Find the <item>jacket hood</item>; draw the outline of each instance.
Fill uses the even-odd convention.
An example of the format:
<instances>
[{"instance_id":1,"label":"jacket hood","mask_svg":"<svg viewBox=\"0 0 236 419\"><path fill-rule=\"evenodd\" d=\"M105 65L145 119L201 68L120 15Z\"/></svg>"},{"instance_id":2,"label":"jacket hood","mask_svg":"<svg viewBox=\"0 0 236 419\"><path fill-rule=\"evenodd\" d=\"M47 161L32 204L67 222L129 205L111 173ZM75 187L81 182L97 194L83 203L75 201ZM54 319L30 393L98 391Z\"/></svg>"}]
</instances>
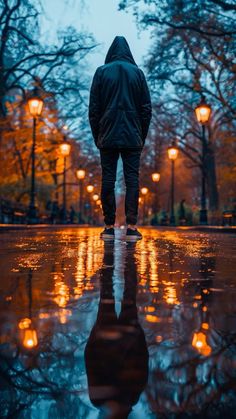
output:
<instances>
[{"instance_id":1,"label":"jacket hood","mask_svg":"<svg viewBox=\"0 0 236 419\"><path fill-rule=\"evenodd\" d=\"M106 64L110 63L117 60L121 60L130 62L132 64L136 65L129 46L127 41L126 40L123 36L116 36L110 47L106 56L105 63Z\"/></svg>"}]
</instances>

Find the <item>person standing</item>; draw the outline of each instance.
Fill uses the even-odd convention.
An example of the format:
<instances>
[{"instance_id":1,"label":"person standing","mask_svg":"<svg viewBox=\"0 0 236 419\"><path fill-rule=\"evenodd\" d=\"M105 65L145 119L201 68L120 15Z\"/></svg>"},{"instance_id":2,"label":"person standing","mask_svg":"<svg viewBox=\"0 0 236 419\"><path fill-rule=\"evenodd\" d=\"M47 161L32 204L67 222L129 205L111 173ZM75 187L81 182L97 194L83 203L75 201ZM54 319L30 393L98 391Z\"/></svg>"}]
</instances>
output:
<instances>
[{"instance_id":1,"label":"person standing","mask_svg":"<svg viewBox=\"0 0 236 419\"><path fill-rule=\"evenodd\" d=\"M138 214L139 182L139 174L140 158L150 124L152 111L149 91L145 77L142 71L135 62L126 39L122 36L116 36L109 49L105 61L105 65L98 67L95 73L90 91L89 110L89 119L95 143L100 152L102 171L102 185L101 196L105 227L100 238L107 239L114 238L114 227L116 214L115 185L118 159L121 154L126 187L125 210L127 227L126 240L135 240L143 238L136 226Z\"/></svg>"}]
</instances>

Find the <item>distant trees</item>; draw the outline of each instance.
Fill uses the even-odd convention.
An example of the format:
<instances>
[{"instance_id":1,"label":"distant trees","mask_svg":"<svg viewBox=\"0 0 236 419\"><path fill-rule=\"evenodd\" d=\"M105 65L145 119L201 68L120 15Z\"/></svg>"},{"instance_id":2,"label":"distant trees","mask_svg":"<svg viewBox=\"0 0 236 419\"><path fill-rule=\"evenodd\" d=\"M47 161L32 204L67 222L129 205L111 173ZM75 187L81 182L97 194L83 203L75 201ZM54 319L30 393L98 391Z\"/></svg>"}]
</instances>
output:
<instances>
[{"instance_id":1,"label":"distant trees","mask_svg":"<svg viewBox=\"0 0 236 419\"><path fill-rule=\"evenodd\" d=\"M39 25L40 3L33 0L0 0L0 112L0 116L5 116L7 111L5 104L7 95L12 91L22 92L23 97L25 88L40 77L44 89L67 100L67 112L70 110L68 105L72 104L72 112L75 103L71 104L72 98L75 100L75 92L77 101L81 102L81 89L84 88L82 75L78 68L81 62L94 46L94 41L91 36L85 33L79 33L72 27L67 28L58 32L58 45L44 45L40 44L40 30Z\"/></svg>"},{"instance_id":2,"label":"distant trees","mask_svg":"<svg viewBox=\"0 0 236 419\"><path fill-rule=\"evenodd\" d=\"M59 203L62 201L62 187L63 159L59 151L59 145L66 137L71 145L71 152L68 161L68 172L67 177L68 185L67 189L68 195L68 204L78 206L78 194L79 190L78 181L76 177L76 170L80 167L86 170L86 174L85 185L92 182L98 192L100 188L98 156L94 155L91 151L88 156L76 138L70 131L66 132L65 128L61 126L55 101L51 95L44 98L44 106L42 115L37 122L36 157L36 167L37 205L41 213L46 209L47 202L55 200ZM11 200L27 205L29 201L31 172L32 127L32 118L29 113L28 106L24 104L19 105L16 97L14 103L6 103L7 112L9 124L4 129L2 133L1 151L0 190L0 196L6 199ZM17 98L20 102L22 98Z\"/></svg>"},{"instance_id":3,"label":"distant trees","mask_svg":"<svg viewBox=\"0 0 236 419\"><path fill-rule=\"evenodd\" d=\"M79 164L87 160L86 166L96 174L98 162L90 148L90 158L86 157L88 149L86 145L86 139L93 140L89 136L84 116L87 112L86 100L88 89L86 69L86 58L95 46L94 37L84 32L78 32L72 27L58 29L57 36L57 43L53 45L43 45L41 41L39 21L40 14L44 12L39 2L32 0L0 0L0 145L1 159L0 182L0 196L9 199L13 199L19 202L27 203L30 188L32 135L32 119L27 108L26 101L29 90L38 85L44 100L44 111L37 124L36 169L38 196L41 206L46 204L47 199L52 199L59 185L57 178L62 170L58 153L58 145L63 139L63 127L65 123L69 125L70 139L74 155L71 158L71 183L76 182L75 171Z\"/></svg>"},{"instance_id":4,"label":"distant trees","mask_svg":"<svg viewBox=\"0 0 236 419\"><path fill-rule=\"evenodd\" d=\"M146 59L146 64L149 74L149 79L152 90L154 102L159 106L159 134L168 141L172 138L177 138L181 149L191 162L191 166L201 167L201 144L202 140L200 128L194 118L194 109L203 94L214 111L207 132L207 157L205 163L207 179L209 203L210 209L215 210L219 207L218 191L222 189L223 184L228 182L229 176L224 177L228 171L226 161L223 162L221 152L228 145L231 155L229 163L232 170L232 159L235 168L236 162L236 152L233 138L236 126L236 98L234 93L236 85L236 65L235 60L236 40L236 8L234 2L212 0L198 1L167 0L163 1L155 0L122 0L120 4L120 10L132 8L140 27L152 27L153 44ZM224 203L235 198L235 194L230 187L229 195L224 194ZM236 174L234 169L232 176L236 182Z\"/></svg>"}]
</instances>

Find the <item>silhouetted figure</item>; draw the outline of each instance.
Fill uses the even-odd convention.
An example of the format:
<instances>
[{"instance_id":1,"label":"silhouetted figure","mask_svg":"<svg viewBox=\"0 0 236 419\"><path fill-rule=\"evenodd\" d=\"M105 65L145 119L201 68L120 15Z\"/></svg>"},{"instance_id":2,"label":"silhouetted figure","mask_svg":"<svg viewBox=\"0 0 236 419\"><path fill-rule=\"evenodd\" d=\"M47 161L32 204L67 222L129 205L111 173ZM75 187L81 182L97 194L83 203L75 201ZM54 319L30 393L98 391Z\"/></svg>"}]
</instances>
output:
<instances>
[{"instance_id":1,"label":"silhouetted figure","mask_svg":"<svg viewBox=\"0 0 236 419\"><path fill-rule=\"evenodd\" d=\"M113 245L109 243L105 243L105 250L103 264L101 271L101 284L99 308L96 322L92 330L85 349L85 360L88 379L89 394L91 402L98 408L104 411L105 417L111 419L123 419L127 418L133 407L137 403L140 396L145 387L148 376L148 352L144 333L139 323L136 304L136 298L137 276L134 255L135 247L135 243L130 244L131 248L127 248L126 253L124 274L125 280L124 292L120 315L117 317L115 310L115 302L113 294L113 285L112 280L114 269L114 249Z\"/></svg>"},{"instance_id":2,"label":"silhouetted figure","mask_svg":"<svg viewBox=\"0 0 236 419\"><path fill-rule=\"evenodd\" d=\"M56 224L56 222L58 218L59 212L59 208L57 200L54 200L52 204L50 219L50 221L52 224Z\"/></svg>"},{"instance_id":3,"label":"silhouetted figure","mask_svg":"<svg viewBox=\"0 0 236 419\"><path fill-rule=\"evenodd\" d=\"M73 224L74 223L75 215L75 211L72 205L70 208L69 219L70 217L70 223Z\"/></svg>"},{"instance_id":4,"label":"silhouetted figure","mask_svg":"<svg viewBox=\"0 0 236 419\"><path fill-rule=\"evenodd\" d=\"M167 212L164 210L162 210L161 214L160 225L164 226L168 225L168 221L169 223Z\"/></svg>"},{"instance_id":5,"label":"silhouetted figure","mask_svg":"<svg viewBox=\"0 0 236 419\"><path fill-rule=\"evenodd\" d=\"M149 223L153 226L157 226L158 224L158 215L156 214L155 213L151 220L151 223Z\"/></svg>"},{"instance_id":6,"label":"silhouetted figure","mask_svg":"<svg viewBox=\"0 0 236 419\"><path fill-rule=\"evenodd\" d=\"M95 143L100 150L102 170L102 186L101 197L105 223L106 227L102 235L114 236L114 228L116 213L116 206L114 189L116 178L117 164L120 154L123 161L123 166L126 188L125 206L126 220L128 227L127 236L132 235L141 238L141 234L137 231L136 227L138 212L139 182L139 173L140 157L148 131L151 118L151 104L149 91L144 74L138 67L135 62L126 39L122 36L116 36L107 54L104 65L96 70L90 92L89 119Z\"/></svg>"},{"instance_id":7,"label":"silhouetted figure","mask_svg":"<svg viewBox=\"0 0 236 419\"><path fill-rule=\"evenodd\" d=\"M64 210L63 206L60 206L59 209L59 221L62 225L64 222ZM67 219L67 213L66 215L66 221Z\"/></svg>"},{"instance_id":8,"label":"silhouetted figure","mask_svg":"<svg viewBox=\"0 0 236 419\"><path fill-rule=\"evenodd\" d=\"M185 203L185 199L182 199L180 203L179 210L179 221L180 225L182 225L186 224L186 214Z\"/></svg>"}]
</instances>

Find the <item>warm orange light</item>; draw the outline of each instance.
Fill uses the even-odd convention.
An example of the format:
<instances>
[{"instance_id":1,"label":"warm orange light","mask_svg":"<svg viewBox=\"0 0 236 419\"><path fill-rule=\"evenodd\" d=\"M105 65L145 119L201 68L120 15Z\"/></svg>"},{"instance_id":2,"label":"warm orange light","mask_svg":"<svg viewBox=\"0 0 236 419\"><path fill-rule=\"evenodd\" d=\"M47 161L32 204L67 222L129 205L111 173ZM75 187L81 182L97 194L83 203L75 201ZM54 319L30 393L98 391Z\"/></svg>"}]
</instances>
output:
<instances>
[{"instance_id":1,"label":"warm orange light","mask_svg":"<svg viewBox=\"0 0 236 419\"><path fill-rule=\"evenodd\" d=\"M148 188L144 187L141 189L141 193L144 195L146 195L148 192Z\"/></svg>"},{"instance_id":2,"label":"warm orange light","mask_svg":"<svg viewBox=\"0 0 236 419\"><path fill-rule=\"evenodd\" d=\"M158 317L154 315L149 314L145 316L147 321L151 323L160 323L161 321L162 320Z\"/></svg>"},{"instance_id":3,"label":"warm orange light","mask_svg":"<svg viewBox=\"0 0 236 419\"><path fill-rule=\"evenodd\" d=\"M94 189L94 186L92 185L88 185L87 187L87 191L88 193L92 193Z\"/></svg>"},{"instance_id":4,"label":"warm orange light","mask_svg":"<svg viewBox=\"0 0 236 419\"><path fill-rule=\"evenodd\" d=\"M71 146L69 143L65 142L61 144L60 145L60 152L63 157L65 157L69 156L70 152Z\"/></svg>"},{"instance_id":5,"label":"warm orange light","mask_svg":"<svg viewBox=\"0 0 236 419\"><path fill-rule=\"evenodd\" d=\"M177 295L175 287L172 285L166 285L165 292L165 293L164 297L167 303L168 304L172 305L179 304L179 302L177 298Z\"/></svg>"},{"instance_id":6,"label":"warm orange light","mask_svg":"<svg viewBox=\"0 0 236 419\"><path fill-rule=\"evenodd\" d=\"M99 198L96 202L97 205L101 205L101 200Z\"/></svg>"},{"instance_id":7,"label":"warm orange light","mask_svg":"<svg viewBox=\"0 0 236 419\"><path fill-rule=\"evenodd\" d=\"M27 318L24 318L20 320L18 324L19 329L23 330L24 329L28 329L30 327L31 323L31 319Z\"/></svg>"},{"instance_id":8,"label":"warm orange light","mask_svg":"<svg viewBox=\"0 0 236 419\"><path fill-rule=\"evenodd\" d=\"M30 97L32 98L28 99L28 105L30 114L35 118L36 117L40 116L42 112L44 102L43 101L41 98L34 96L36 97Z\"/></svg>"},{"instance_id":9,"label":"warm orange light","mask_svg":"<svg viewBox=\"0 0 236 419\"><path fill-rule=\"evenodd\" d=\"M57 312L56 311L55 316L57 316L59 320L60 323L62 324L66 324L68 320L68 317L71 316L72 313L71 310L65 309L66 308L62 308Z\"/></svg>"},{"instance_id":10,"label":"warm orange light","mask_svg":"<svg viewBox=\"0 0 236 419\"><path fill-rule=\"evenodd\" d=\"M153 182L159 182L160 178L160 173L155 172L155 173L152 174L152 178Z\"/></svg>"},{"instance_id":11,"label":"warm orange light","mask_svg":"<svg viewBox=\"0 0 236 419\"><path fill-rule=\"evenodd\" d=\"M151 306L149 306L145 308L145 311L150 312L155 312L156 308L155 310L155 307Z\"/></svg>"},{"instance_id":12,"label":"warm orange light","mask_svg":"<svg viewBox=\"0 0 236 419\"><path fill-rule=\"evenodd\" d=\"M208 344L206 340L206 335L202 332L197 332L199 333L194 333L192 341L192 346L202 355L207 356L211 354L211 348Z\"/></svg>"},{"instance_id":13,"label":"warm orange light","mask_svg":"<svg viewBox=\"0 0 236 419\"><path fill-rule=\"evenodd\" d=\"M28 328L30 329L25 329L24 331L23 346L28 349L32 349L36 347L38 345L38 341L37 334L36 330L31 328L32 329Z\"/></svg>"},{"instance_id":14,"label":"warm orange light","mask_svg":"<svg viewBox=\"0 0 236 419\"><path fill-rule=\"evenodd\" d=\"M65 308L69 300L70 296L69 288L56 274L55 277L55 295L54 300L59 307L64 308Z\"/></svg>"},{"instance_id":15,"label":"warm orange light","mask_svg":"<svg viewBox=\"0 0 236 419\"><path fill-rule=\"evenodd\" d=\"M197 117L198 122L202 124L207 123L210 117L211 111L211 107L205 103L200 103L195 109L196 119Z\"/></svg>"},{"instance_id":16,"label":"warm orange light","mask_svg":"<svg viewBox=\"0 0 236 419\"><path fill-rule=\"evenodd\" d=\"M178 148L176 146L172 146L168 148L168 156L170 160L176 160L176 159L178 156Z\"/></svg>"},{"instance_id":17,"label":"warm orange light","mask_svg":"<svg viewBox=\"0 0 236 419\"><path fill-rule=\"evenodd\" d=\"M98 194L94 194L93 196L93 200L96 201L99 199L99 195Z\"/></svg>"},{"instance_id":18,"label":"warm orange light","mask_svg":"<svg viewBox=\"0 0 236 419\"><path fill-rule=\"evenodd\" d=\"M85 177L85 172L86 174L85 170L81 169L79 169L76 171L76 175L79 180L83 180Z\"/></svg>"}]
</instances>

